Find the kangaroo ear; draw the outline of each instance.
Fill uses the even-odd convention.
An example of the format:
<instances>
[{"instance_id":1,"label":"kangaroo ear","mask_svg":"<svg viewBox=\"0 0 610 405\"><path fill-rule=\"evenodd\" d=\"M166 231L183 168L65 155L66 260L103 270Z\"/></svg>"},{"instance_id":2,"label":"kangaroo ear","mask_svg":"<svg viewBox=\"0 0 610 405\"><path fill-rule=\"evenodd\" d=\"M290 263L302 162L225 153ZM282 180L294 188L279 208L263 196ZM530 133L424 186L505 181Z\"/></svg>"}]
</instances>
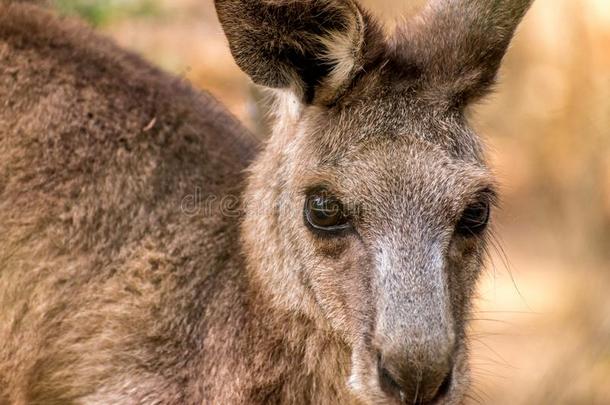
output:
<instances>
[{"instance_id":1,"label":"kangaroo ear","mask_svg":"<svg viewBox=\"0 0 610 405\"><path fill-rule=\"evenodd\" d=\"M424 81L432 93L455 106L463 106L468 102L485 94L494 82L503 57L518 25L533 0L431 0L421 14L400 28L397 41L398 57L405 58L407 62L417 64L424 73Z\"/></svg>"},{"instance_id":2,"label":"kangaroo ear","mask_svg":"<svg viewBox=\"0 0 610 405\"><path fill-rule=\"evenodd\" d=\"M231 51L239 67L252 78L255 83L272 88L290 88L306 103L330 103L340 94L364 63L366 38L378 33L368 16L363 14L357 4L350 0L215 0L216 9L221 23L228 38Z\"/></svg>"}]
</instances>

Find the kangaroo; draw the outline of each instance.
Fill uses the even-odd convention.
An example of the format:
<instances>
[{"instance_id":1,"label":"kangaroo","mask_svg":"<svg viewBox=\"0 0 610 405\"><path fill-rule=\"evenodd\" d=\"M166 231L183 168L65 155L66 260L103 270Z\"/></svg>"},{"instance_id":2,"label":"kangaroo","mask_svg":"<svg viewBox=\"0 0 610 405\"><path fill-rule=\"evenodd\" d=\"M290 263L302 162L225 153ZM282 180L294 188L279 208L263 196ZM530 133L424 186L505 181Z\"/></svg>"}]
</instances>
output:
<instances>
[{"instance_id":1,"label":"kangaroo","mask_svg":"<svg viewBox=\"0 0 610 405\"><path fill-rule=\"evenodd\" d=\"M4 1L0 5L0 404L458 404L467 396L469 380L467 322L472 299L485 256L487 230L497 191L480 138L468 127L464 109L489 91L510 41L531 0L431 0L419 15L403 24L387 38L374 18L354 0L215 0L217 12L237 64L256 83L275 94L273 134L262 146L214 98L155 68L82 25L29 3Z\"/></svg>"}]
</instances>

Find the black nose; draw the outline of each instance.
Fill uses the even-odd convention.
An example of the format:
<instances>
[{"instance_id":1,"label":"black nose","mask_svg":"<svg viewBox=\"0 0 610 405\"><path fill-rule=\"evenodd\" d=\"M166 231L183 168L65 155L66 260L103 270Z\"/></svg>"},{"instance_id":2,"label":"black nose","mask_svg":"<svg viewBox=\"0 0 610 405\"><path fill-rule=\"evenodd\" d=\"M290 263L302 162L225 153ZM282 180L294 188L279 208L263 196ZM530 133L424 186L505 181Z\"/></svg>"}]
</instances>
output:
<instances>
[{"instance_id":1,"label":"black nose","mask_svg":"<svg viewBox=\"0 0 610 405\"><path fill-rule=\"evenodd\" d=\"M390 395L407 404L431 404L447 395L452 385L453 373L453 366L451 361L442 358L435 362L429 362L425 363L408 359L404 356L397 357L384 355L380 353L378 357L378 368L380 383L383 390Z\"/></svg>"}]
</instances>

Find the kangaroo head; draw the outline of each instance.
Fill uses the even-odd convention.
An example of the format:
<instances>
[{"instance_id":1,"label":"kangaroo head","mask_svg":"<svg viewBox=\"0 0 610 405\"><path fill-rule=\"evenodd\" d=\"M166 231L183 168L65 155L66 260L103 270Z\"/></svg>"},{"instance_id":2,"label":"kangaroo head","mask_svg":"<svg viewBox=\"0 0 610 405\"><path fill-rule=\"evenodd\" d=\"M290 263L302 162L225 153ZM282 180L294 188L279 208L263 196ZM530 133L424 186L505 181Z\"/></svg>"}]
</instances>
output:
<instances>
[{"instance_id":1,"label":"kangaroo head","mask_svg":"<svg viewBox=\"0 0 610 405\"><path fill-rule=\"evenodd\" d=\"M253 167L247 192L243 237L251 273L277 308L306 315L341 339L352 355L351 370L346 383L364 402L390 402L427 403L442 398L452 401L462 397L467 378L465 326L473 292L485 252L488 220L495 196L493 178L486 165L481 143L464 119L464 108L490 89L515 28L530 4L530 0L432 0L418 17L406 22L392 37L385 39L373 18L353 0L216 0L216 7L237 64L258 84L274 90L277 97L276 129Z\"/></svg>"}]
</instances>

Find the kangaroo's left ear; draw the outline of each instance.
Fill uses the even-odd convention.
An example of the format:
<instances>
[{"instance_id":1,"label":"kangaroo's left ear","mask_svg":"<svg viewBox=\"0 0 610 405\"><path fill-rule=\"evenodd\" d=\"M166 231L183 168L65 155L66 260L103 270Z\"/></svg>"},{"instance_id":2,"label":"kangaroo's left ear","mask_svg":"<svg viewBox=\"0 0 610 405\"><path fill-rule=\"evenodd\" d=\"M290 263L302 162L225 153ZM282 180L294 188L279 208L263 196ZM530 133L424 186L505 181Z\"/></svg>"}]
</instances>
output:
<instances>
[{"instance_id":1,"label":"kangaroo's left ear","mask_svg":"<svg viewBox=\"0 0 610 405\"><path fill-rule=\"evenodd\" d=\"M382 37L372 19L362 11L354 0L215 0L218 16L229 41L231 51L239 67L252 78L255 83L272 88L289 88L306 103L325 104L334 101L350 83L369 55L376 50L371 40Z\"/></svg>"},{"instance_id":2,"label":"kangaroo's left ear","mask_svg":"<svg viewBox=\"0 0 610 405\"><path fill-rule=\"evenodd\" d=\"M533 0L430 0L423 12L401 27L395 38L397 56L408 64L416 64L423 74L422 82L432 97L451 106L462 107L472 100L484 95L494 82L499 66L517 27Z\"/></svg>"}]
</instances>

